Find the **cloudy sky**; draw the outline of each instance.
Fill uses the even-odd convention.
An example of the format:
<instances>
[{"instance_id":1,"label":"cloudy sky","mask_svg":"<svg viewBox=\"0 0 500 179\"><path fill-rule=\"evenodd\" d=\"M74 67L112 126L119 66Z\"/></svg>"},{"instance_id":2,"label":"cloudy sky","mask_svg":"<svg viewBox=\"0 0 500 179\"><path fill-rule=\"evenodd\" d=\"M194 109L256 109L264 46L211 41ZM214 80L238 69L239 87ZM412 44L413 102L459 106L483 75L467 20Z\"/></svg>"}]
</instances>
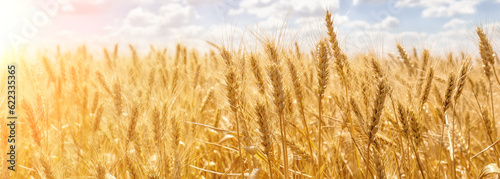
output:
<instances>
[{"instance_id":1,"label":"cloudy sky","mask_svg":"<svg viewBox=\"0 0 500 179\"><path fill-rule=\"evenodd\" d=\"M148 48L149 44L170 47L177 43L181 43L204 48L208 47L206 41L222 42L237 46L251 49L255 43L254 39L266 36L275 38L284 33L284 44L298 42L306 48L311 47L317 40L325 35L323 20L326 9L331 10L343 46L348 52L373 51L383 54L393 52L396 42L402 42L406 47L429 48L436 53L461 50L474 52L476 47L474 26L485 26L488 34L495 40L500 34L498 28L500 17L500 0L334 0L15 0L0 0L0 48L11 50L18 49L51 48L59 44L65 48L73 48L83 43L93 47L111 46L115 43L132 44L141 48ZM497 40L494 45L500 47Z\"/></svg>"}]
</instances>

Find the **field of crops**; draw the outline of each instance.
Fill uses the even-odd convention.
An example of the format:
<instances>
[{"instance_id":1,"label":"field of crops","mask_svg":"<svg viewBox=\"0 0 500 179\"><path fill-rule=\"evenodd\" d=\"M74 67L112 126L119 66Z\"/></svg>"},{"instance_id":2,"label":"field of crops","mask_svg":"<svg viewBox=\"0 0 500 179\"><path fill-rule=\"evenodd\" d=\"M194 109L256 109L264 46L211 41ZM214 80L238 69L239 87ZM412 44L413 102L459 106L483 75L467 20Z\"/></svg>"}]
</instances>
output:
<instances>
[{"instance_id":1,"label":"field of crops","mask_svg":"<svg viewBox=\"0 0 500 179\"><path fill-rule=\"evenodd\" d=\"M10 128L7 124L7 95L1 95L0 126L0 160L0 178L246 178L254 179L269 178L479 178L500 172L498 167L500 152L498 129L500 110L500 97L499 62L491 42L480 26L475 33L476 45L481 54L456 53L432 54L427 50L419 51L394 41L395 55L376 56L362 50L355 56L347 56L337 39L343 34L337 34L330 15L327 11L325 18L324 36L317 41L312 51L306 51L303 44L280 44L272 40L261 40L260 51L247 51L211 41L212 50L202 54L200 49L179 45L166 49L152 46L147 54L140 53L132 46L117 45L114 49L103 49L101 54L90 54L83 45L76 51L62 51L55 48L52 53L42 54L35 60L27 60L22 56L11 56L8 61L16 61L16 109L18 116L16 123L16 171L9 171L8 154L11 150L8 144ZM7 68L1 75L1 94L7 94Z\"/></svg>"}]
</instances>

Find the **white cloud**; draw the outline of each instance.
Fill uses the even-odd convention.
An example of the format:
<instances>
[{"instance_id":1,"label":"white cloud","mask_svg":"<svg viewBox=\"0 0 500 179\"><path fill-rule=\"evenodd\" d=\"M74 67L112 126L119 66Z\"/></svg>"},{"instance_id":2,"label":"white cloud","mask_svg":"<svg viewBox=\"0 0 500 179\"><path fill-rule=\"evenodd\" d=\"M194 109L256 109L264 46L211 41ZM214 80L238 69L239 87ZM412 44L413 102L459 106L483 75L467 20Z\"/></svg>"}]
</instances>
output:
<instances>
[{"instance_id":1,"label":"white cloud","mask_svg":"<svg viewBox=\"0 0 500 179\"><path fill-rule=\"evenodd\" d=\"M386 29L390 29L395 27L399 25L399 21L396 17L390 16L389 16L386 18L381 22L375 25L376 28Z\"/></svg>"},{"instance_id":2,"label":"white cloud","mask_svg":"<svg viewBox=\"0 0 500 179\"><path fill-rule=\"evenodd\" d=\"M177 3L172 4L164 5L159 9L159 14L162 18L164 24L167 25L182 25L187 23L195 17L195 11L189 6L182 5Z\"/></svg>"},{"instance_id":3,"label":"white cloud","mask_svg":"<svg viewBox=\"0 0 500 179\"><path fill-rule=\"evenodd\" d=\"M130 25L133 26L144 26L153 25L160 22L160 17L153 13L141 7L137 7L139 8L132 9L127 15L127 16L124 21L125 23Z\"/></svg>"},{"instance_id":4,"label":"white cloud","mask_svg":"<svg viewBox=\"0 0 500 179\"><path fill-rule=\"evenodd\" d=\"M353 5L365 4L370 3L378 3L390 1L391 0L353 0Z\"/></svg>"},{"instance_id":5,"label":"white cloud","mask_svg":"<svg viewBox=\"0 0 500 179\"><path fill-rule=\"evenodd\" d=\"M351 21L346 24L347 27L354 29L369 29L371 25L368 22L360 20L354 20L356 21Z\"/></svg>"},{"instance_id":6,"label":"white cloud","mask_svg":"<svg viewBox=\"0 0 500 179\"><path fill-rule=\"evenodd\" d=\"M427 33L423 32L406 31L404 32L403 32L395 34L398 39L411 39L412 41L427 37L428 35Z\"/></svg>"},{"instance_id":7,"label":"white cloud","mask_svg":"<svg viewBox=\"0 0 500 179\"><path fill-rule=\"evenodd\" d=\"M458 0L401 0L396 3L398 6L405 7L414 7L418 6L425 7L438 6L450 4L455 2Z\"/></svg>"},{"instance_id":8,"label":"white cloud","mask_svg":"<svg viewBox=\"0 0 500 179\"><path fill-rule=\"evenodd\" d=\"M471 29L457 29L455 30L450 30L433 33L428 33L413 31L406 31L393 33L385 30L378 30L368 31L364 30L344 31L338 33L339 37L344 37L348 36L349 40L345 41L342 45L346 52L350 55L359 54L360 52L365 53L375 52L377 54L383 56L388 53L391 53L397 56L396 44L397 42L401 43L406 47L410 49L416 47L418 52L421 52L422 48L429 49L434 54L445 54L450 51L457 53L461 51L473 53L477 51L475 42L470 39L469 37Z\"/></svg>"},{"instance_id":9,"label":"white cloud","mask_svg":"<svg viewBox=\"0 0 500 179\"><path fill-rule=\"evenodd\" d=\"M399 24L399 19L395 17L391 16L389 16L377 23L372 23L372 24L366 21L360 20L356 20L350 21L347 19L344 24L347 27L351 29L371 30L375 30L373 29L379 30L381 29L386 30L394 28L398 26Z\"/></svg>"},{"instance_id":10,"label":"white cloud","mask_svg":"<svg viewBox=\"0 0 500 179\"><path fill-rule=\"evenodd\" d=\"M128 26L132 28L165 28L180 27L187 24L196 17L195 11L189 6L184 6L180 4L176 3L169 3L171 4L166 4L160 7L158 13L153 12L150 10L140 7L130 10L125 19L123 20L124 26Z\"/></svg>"},{"instance_id":11,"label":"white cloud","mask_svg":"<svg viewBox=\"0 0 500 179\"><path fill-rule=\"evenodd\" d=\"M475 13L476 9L476 5L478 5L482 0L403 0L397 2L396 5L400 7L424 7L422 14L423 17L451 17L457 15L464 15L471 14Z\"/></svg>"},{"instance_id":12,"label":"white cloud","mask_svg":"<svg viewBox=\"0 0 500 179\"><path fill-rule=\"evenodd\" d=\"M170 1L170 3L166 3L160 6L157 11L139 6L129 11L123 20L120 21L118 25L112 25L105 27L107 34L105 34L106 38L115 39L121 42L125 42L147 47L150 44L154 44L171 45L181 41L186 44L197 46L204 42L200 38L205 31L205 27L191 23L197 17L195 10L190 6L186 5L181 2L174 2Z\"/></svg>"},{"instance_id":13,"label":"white cloud","mask_svg":"<svg viewBox=\"0 0 500 179\"><path fill-rule=\"evenodd\" d=\"M365 4L370 3L389 3L393 3L397 7L423 7L422 16L425 17L451 17L457 15L466 15L475 13L477 5L481 2L487 0L396 0L354 0L353 5ZM500 0L495 1L500 2Z\"/></svg>"},{"instance_id":14,"label":"white cloud","mask_svg":"<svg viewBox=\"0 0 500 179\"><path fill-rule=\"evenodd\" d=\"M448 5L442 6L437 6L427 7L421 14L425 17L449 17L461 14L473 14L475 11L475 5L479 4L478 3L477 1L460 1Z\"/></svg>"},{"instance_id":15,"label":"white cloud","mask_svg":"<svg viewBox=\"0 0 500 179\"><path fill-rule=\"evenodd\" d=\"M339 0L330 0L330 1L312 0L307 1L299 0L292 1L286 0L278 0L274 1L268 0L242 0L239 5L239 9L230 11L234 14L242 13L246 13L257 16L259 18L274 17L285 18L290 12L292 16L304 17L308 17L323 14L326 9L334 10L339 8L340 5Z\"/></svg>"},{"instance_id":16,"label":"white cloud","mask_svg":"<svg viewBox=\"0 0 500 179\"><path fill-rule=\"evenodd\" d=\"M465 27L466 23L464 20L458 19L457 20L456 18L451 20L442 26L444 27L442 28L447 29L456 29Z\"/></svg>"}]
</instances>

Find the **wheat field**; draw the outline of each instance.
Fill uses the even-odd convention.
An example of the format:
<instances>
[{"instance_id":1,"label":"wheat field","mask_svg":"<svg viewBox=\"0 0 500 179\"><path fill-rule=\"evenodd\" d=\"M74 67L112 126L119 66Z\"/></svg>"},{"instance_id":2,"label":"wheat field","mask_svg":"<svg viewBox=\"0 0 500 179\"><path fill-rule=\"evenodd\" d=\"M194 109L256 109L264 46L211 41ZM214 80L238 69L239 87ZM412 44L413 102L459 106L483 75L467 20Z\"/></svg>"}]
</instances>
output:
<instances>
[{"instance_id":1,"label":"wheat field","mask_svg":"<svg viewBox=\"0 0 500 179\"><path fill-rule=\"evenodd\" d=\"M261 42L259 51L235 50L213 41L212 50L207 53L180 44L169 49L152 47L147 54L139 54L134 46L117 46L113 49L103 49L101 54L90 54L83 45L76 51L55 51L54 55L41 55L33 61L14 56L18 69L18 82L16 147L16 172L8 170L8 144L7 110L1 110L0 144L0 178L245 178L253 179L304 178L477 178L490 177L500 174L498 136L500 87L498 58L488 36L480 26L476 31L477 47L481 54L453 53L434 55L427 50L418 51L394 41L394 48L399 54L380 57L362 52L355 56L347 56L337 39L343 34L337 34L330 13L326 12L324 23L324 38L319 39L311 52L301 50L304 45L296 43L284 48L271 40ZM1 95L2 106L7 106L7 95ZM0 81L5 85L7 77L5 72ZM2 87L1 94L7 94L7 87Z\"/></svg>"}]
</instances>

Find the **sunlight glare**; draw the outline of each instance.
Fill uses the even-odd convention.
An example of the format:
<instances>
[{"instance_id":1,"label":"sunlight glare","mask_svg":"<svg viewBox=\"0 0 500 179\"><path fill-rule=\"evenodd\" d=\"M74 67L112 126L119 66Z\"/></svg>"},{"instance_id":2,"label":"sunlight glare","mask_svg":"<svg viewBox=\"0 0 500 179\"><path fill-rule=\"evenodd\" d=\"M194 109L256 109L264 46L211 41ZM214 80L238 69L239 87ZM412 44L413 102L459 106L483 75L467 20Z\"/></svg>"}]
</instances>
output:
<instances>
[{"instance_id":1,"label":"sunlight glare","mask_svg":"<svg viewBox=\"0 0 500 179\"><path fill-rule=\"evenodd\" d=\"M26 0L0 0L0 54L3 54L6 50L8 41L7 37L9 33L15 32L15 27L20 23L22 18L27 14L27 4L32 1Z\"/></svg>"}]
</instances>

